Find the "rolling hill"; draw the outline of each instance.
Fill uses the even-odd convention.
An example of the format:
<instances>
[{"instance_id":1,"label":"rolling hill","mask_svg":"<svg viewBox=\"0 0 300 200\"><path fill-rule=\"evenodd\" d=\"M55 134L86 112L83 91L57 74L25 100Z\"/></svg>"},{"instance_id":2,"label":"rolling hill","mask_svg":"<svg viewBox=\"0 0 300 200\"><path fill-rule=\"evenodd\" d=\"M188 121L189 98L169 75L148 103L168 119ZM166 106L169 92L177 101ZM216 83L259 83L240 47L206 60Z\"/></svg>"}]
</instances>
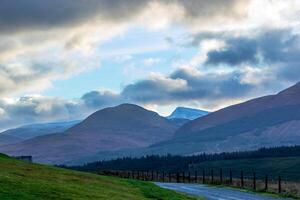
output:
<instances>
[{"instance_id":1,"label":"rolling hill","mask_svg":"<svg viewBox=\"0 0 300 200\"><path fill-rule=\"evenodd\" d=\"M51 200L79 200L97 199L102 200L129 200L145 200L156 199L167 200L171 199L178 200L194 200L201 199L188 196L160 188L152 183L121 179L74 171L42 165L28 163L23 161L16 160L2 154L0 154L0 200L7 200L17 199L28 200L40 200L44 199Z\"/></svg>"},{"instance_id":2,"label":"rolling hill","mask_svg":"<svg viewBox=\"0 0 300 200\"><path fill-rule=\"evenodd\" d=\"M173 137L176 127L166 119L153 112L132 104L123 104L118 106L103 109L94 113L80 123L74 126L62 133L36 137L14 145L9 145L0 147L0 151L12 155L32 155L34 161L43 163L60 164L67 164L81 157L89 156L99 152L110 152L118 150L146 147L161 141L167 140Z\"/></svg>"}]
</instances>

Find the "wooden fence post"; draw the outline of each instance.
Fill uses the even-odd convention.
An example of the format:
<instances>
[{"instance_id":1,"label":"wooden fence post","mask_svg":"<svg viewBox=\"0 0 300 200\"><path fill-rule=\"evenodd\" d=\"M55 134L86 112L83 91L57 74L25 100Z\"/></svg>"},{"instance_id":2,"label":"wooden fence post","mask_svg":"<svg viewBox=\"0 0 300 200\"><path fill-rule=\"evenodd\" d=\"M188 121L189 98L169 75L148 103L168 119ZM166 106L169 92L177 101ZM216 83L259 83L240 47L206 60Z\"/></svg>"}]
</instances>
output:
<instances>
[{"instance_id":1,"label":"wooden fence post","mask_svg":"<svg viewBox=\"0 0 300 200\"><path fill-rule=\"evenodd\" d=\"M134 170L132 171L133 177L133 179L136 179L136 171Z\"/></svg>"},{"instance_id":2,"label":"wooden fence post","mask_svg":"<svg viewBox=\"0 0 300 200\"><path fill-rule=\"evenodd\" d=\"M139 181L140 177L140 171L137 171L137 178Z\"/></svg>"},{"instance_id":3,"label":"wooden fence post","mask_svg":"<svg viewBox=\"0 0 300 200\"><path fill-rule=\"evenodd\" d=\"M220 184L222 184L223 180L223 172L221 167L220 172Z\"/></svg>"},{"instance_id":4,"label":"wooden fence post","mask_svg":"<svg viewBox=\"0 0 300 200\"><path fill-rule=\"evenodd\" d=\"M162 179L163 181L161 182L165 182L165 172L163 170Z\"/></svg>"},{"instance_id":5,"label":"wooden fence post","mask_svg":"<svg viewBox=\"0 0 300 200\"><path fill-rule=\"evenodd\" d=\"M195 183L199 182L198 181L198 175L196 170L195 172Z\"/></svg>"},{"instance_id":6,"label":"wooden fence post","mask_svg":"<svg viewBox=\"0 0 300 200\"><path fill-rule=\"evenodd\" d=\"M282 188L281 187L281 176L279 176L278 179L278 193L281 193Z\"/></svg>"},{"instance_id":7,"label":"wooden fence post","mask_svg":"<svg viewBox=\"0 0 300 200\"><path fill-rule=\"evenodd\" d=\"M185 183L185 172L183 172L183 183Z\"/></svg>"},{"instance_id":8,"label":"wooden fence post","mask_svg":"<svg viewBox=\"0 0 300 200\"><path fill-rule=\"evenodd\" d=\"M176 182L179 183L180 182L179 177L179 173L177 171L176 176Z\"/></svg>"},{"instance_id":9,"label":"wooden fence post","mask_svg":"<svg viewBox=\"0 0 300 200\"><path fill-rule=\"evenodd\" d=\"M202 175L202 183L205 184L205 170L203 168Z\"/></svg>"},{"instance_id":10,"label":"wooden fence post","mask_svg":"<svg viewBox=\"0 0 300 200\"><path fill-rule=\"evenodd\" d=\"M189 170L188 175L188 181L190 184L191 180L191 175Z\"/></svg>"},{"instance_id":11,"label":"wooden fence post","mask_svg":"<svg viewBox=\"0 0 300 200\"><path fill-rule=\"evenodd\" d=\"M256 190L256 174L257 173L253 172L253 190Z\"/></svg>"},{"instance_id":12,"label":"wooden fence post","mask_svg":"<svg viewBox=\"0 0 300 200\"><path fill-rule=\"evenodd\" d=\"M172 176L170 172L169 173L169 182L172 182Z\"/></svg>"},{"instance_id":13,"label":"wooden fence post","mask_svg":"<svg viewBox=\"0 0 300 200\"><path fill-rule=\"evenodd\" d=\"M268 175L265 175L265 191L269 190L268 189Z\"/></svg>"},{"instance_id":14,"label":"wooden fence post","mask_svg":"<svg viewBox=\"0 0 300 200\"><path fill-rule=\"evenodd\" d=\"M232 174L232 170L230 168L230 180L229 181L231 186L233 183Z\"/></svg>"},{"instance_id":15,"label":"wooden fence post","mask_svg":"<svg viewBox=\"0 0 300 200\"><path fill-rule=\"evenodd\" d=\"M241 178L240 176L241 180L241 186L243 189L244 185L244 178L243 171L241 171Z\"/></svg>"},{"instance_id":16,"label":"wooden fence post","mask_svg":"<svg viewBox=\"0 0 300 200\"><path fill-rule=\"evenodd\" d=\"M214 181L214 172L212 168L211 170L211 181L212 185Z\"/></svg>"},{"instance_id":17,"label":"wooden fence post","mask_svg":"<svg viewBox=\"0 0 300 200\"><path fill-rule=\"evenodd\" d=\"M160 182L159 181L159 173L160 172L156 171L156 181Z\"/></svg>"}]
</instances>

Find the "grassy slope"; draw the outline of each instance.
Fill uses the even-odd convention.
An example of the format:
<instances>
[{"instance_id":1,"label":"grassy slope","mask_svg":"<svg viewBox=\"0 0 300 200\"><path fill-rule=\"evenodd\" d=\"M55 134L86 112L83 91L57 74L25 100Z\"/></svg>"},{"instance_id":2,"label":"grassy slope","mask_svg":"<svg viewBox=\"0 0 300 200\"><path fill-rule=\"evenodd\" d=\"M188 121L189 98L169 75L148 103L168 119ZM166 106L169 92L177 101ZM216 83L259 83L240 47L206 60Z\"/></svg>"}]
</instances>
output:
<instances>
[{"instance_id":1,"label":"grassy slope","mask_svg":"<svg viewBox=\"0 0 300 200\"><path fill-rule=\"evenodd\" d=\"M221 165L223 170L224 169L226 174L224 175L228 175L228 170L231 169L236 172L243 170L252 174L253 171L257 172L258 177L260 175L264 177L265 174L269 174L271 176L276 177L280 174L284 180L291 180L300 181L300 157L286 157L278 158L268 158L250 159L232 160L210 161L204 162L197 165L196 168L201 169L212 169L210 168L219 169ZM218 173L218 170L215 171ZM239 172L238 175L239 177Z\"/></svg>"},{"instance_id":2,"label":"grassy slope","mask_svg":"<svg viewBox=\"0 0 300 200\"><path fill-rule=\"evenodd\" d=\"M22 161L15 160L0 154L0 200L20 200L34 200L36 199L41 200L45 199L49 200L53 199L58 200L69 200L73 199L80 200L90 199L94 200L98 199L109 200L146 200L150 199L171 200L197 200L198 198L186 196L178 193L160 188L151 183L133 181L101 176L85 173L68 170L47 166L27 163Z\"/></svg>"}]
</instances>

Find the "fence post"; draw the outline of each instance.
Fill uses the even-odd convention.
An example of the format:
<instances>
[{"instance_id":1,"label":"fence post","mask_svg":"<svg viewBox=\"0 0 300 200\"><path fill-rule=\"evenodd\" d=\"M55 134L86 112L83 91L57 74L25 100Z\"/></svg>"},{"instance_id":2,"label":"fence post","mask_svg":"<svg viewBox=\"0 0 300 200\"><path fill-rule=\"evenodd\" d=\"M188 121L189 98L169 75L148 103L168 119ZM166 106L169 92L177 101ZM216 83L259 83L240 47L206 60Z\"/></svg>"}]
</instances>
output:
<instances>
[{"instance_id":1,"label":"fence post","mask_svg":"<svg viewBox=\"0 0 300 200\"><path fill-rule=\"evenodd\" d=\"M155 172L151 171L151 181L154 181L154 173Z\"/></svg>"},{"instance_id":2,"label":"fence post","mask_svg":"<svg viewBox=\"0 0 300 200\"><path fill-rule=\"evenodd\" d=\"M281 185L281 176L279 176L278 179L278 193L281 193L281 188L282 190Z\"/></svg>"},{"instance_id":3,"label":"fence post","mask_svg":"<svg viewBox=\"0 0 300 200\"><path fill-rule=\"evenodd\" d=\"M185 172L183 172L183 183L185 183Z\"/></svg>"},{"instance_id":4,"label":"fence post","mask_svg":"<svg viewBox=\"0 0 300 200\"><path fill-rule=\"evenodd\" d=\"M214 172L212 168L211 170L211 181L212 185L214 181Z\"/></svg>"},{"instance_id":5,"label":"fence post","mask_svg":"<svg viewBox=\"0 0 300 200\"><path fill-rule=\"evenodd\" d=\"M253 190L256 190L256 174L257 173L253 172Z\"/></svg>"},{"instance_id":6,"label":"fence post","mask_svg":"<svg viewBox=\"0 0 300 200\"><path fill-rule=\"evenodd\" d=\"M232 170L230 168L230 178L229 182L230 180L230 184L231 186L233 182L232 177Z\"/></svg>"},{"instance_id":7,"label":"fence post","mask_svg":"<svg viewBox=\"0 0 300 200\"><path fill-rule=\"evenodd\" d=\"M205 170L203 168L202 175L202 183L205 184Z\"/></svg>"},{"instance_id":8,"label":"fence post","mask_svg":"<svg viewBox=\"0 0 300 200\"><path fill-rule=\"evenodd\" d=\"M223 172L221 167L220 172L220 184L222 184L223 180Z\"/></svg>"},{"instance_id":9,"label":"fence post","mask_svg":"<svg viewBox=\"0 0 300 200\"><path fill-rule=\"evenodd\" d=\"M190 184L191 180L191 175L189 170L188 175L188 181Z\"/></svg>"},{"instance_id":10,"label":"fence post","mask_svg":"<svg viewBox=\"0 0 300 200\"><path fill-rule=\"evenodd\" d=\"M269 190L268 189L268 175L265 175L265 191Z\"/></svg>"},{"instance_id":11,"label":"fence post","mask_svg":"<svg viewBox=\"0 0 300 200\"><path fill-rule=\"evenodd\" d=\"M241 171L241 186L243 189L244 185L244 178L243 171Z\"/></svg>"},{"instance_id":12,"label":"fence post","mask_svg":"<svg viewBox=\"0 0 300 200\"><path fill-rule=\"evenodd\" d=\"M160 172L156 171L156 181L160 182L159 181L159 173Z\"/></svg>"},{"instance_id":13,"label":"fence post","mask_svg":"<svg viewBox=\"0 0 300 200\"><path fill-rule=\"evenodd\" d=\"M169 174L169 182L172 182L172 179L170 171Z\"/></svg>"},{"instance_id":14,"label":"fence post","mask_svg":"<svg viewBox=\"0 0 300 200\"><path fill-rule=\"evenodd\" d=\"M176 182L179 183L180 182L179 179L179 173L177 171L176 176Z\"/></svg>"},{"instance_id":15,"label":"fence post","mask_svg":"<svg viewBox=\"0 0 300 200\"><path fill-rule=\"evenodd\" d=\"M163 174L162 177L163 181L161 182L165 182L165 172L163 170Z\"/></svg>"},{"instance_id":16,"label":"fence post","mask_svg":"<svg viewBox=\"0 0 300 200\"><path fill-rule=\"evenodd\" d=\"M195 183L199 182L198 181L198 175L196 170L195 172Z\"/></svg>"},{"instance_id":17,"label":"fence post","mask_svg":"<svg viewBox=\"0 0 300 200\"><path fill-rule=\"evenodd\" d=\"M140 171L137 171L138 175L137 173L137 178L139 181L140 177Z\"/></svg>"}]
</instances>

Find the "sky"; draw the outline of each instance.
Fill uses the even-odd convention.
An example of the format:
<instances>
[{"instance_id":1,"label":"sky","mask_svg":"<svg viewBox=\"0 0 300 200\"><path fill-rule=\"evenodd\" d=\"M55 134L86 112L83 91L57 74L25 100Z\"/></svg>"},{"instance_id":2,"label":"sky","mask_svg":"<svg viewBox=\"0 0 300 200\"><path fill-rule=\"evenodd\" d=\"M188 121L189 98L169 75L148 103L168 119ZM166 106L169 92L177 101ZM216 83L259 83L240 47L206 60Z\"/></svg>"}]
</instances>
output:
<instances>
[{"instance_id":1,"label":"sky","mask_svg":"<svg viewBox=\"0 0 300 200\"><path fill-rule=\"evenodd\" d=\"M212 111L257 97L276 93L300 81L300 0L190 0L186 1L174 0L12 0L1 0L0 9L0 130L18 126L23 124L82 119L99 109L124 103L135 103L165 116L178 106L183 106Z\"/></svg>"}]
</instances>

